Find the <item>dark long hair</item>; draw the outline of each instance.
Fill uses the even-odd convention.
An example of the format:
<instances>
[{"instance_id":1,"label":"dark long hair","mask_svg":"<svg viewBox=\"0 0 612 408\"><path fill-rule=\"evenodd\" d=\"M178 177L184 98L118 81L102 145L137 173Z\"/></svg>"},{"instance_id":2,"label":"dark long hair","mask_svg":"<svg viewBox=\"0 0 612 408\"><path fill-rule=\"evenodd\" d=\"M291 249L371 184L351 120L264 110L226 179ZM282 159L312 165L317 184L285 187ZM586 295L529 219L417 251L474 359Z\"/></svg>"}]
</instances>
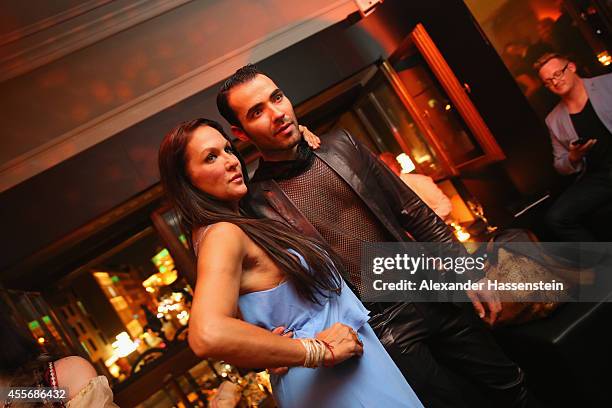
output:
<instances>
[{"instance_id":1,"label":"dark long hair","mask_svg":"<svg viewBox=\"0 0 612 408\"><path fill-rule=\"evenodd\" d=\"M330 290L337 291L340 287L340 271L336 268L342 268L341 263L337 257L326 244L296 233L283 223L267 219L260 219L252 217L248 206L243 199L239 214L232 210L229 204L207 194L198 189L191 183L186 170L186 149L194 131L201 126L208 126L217 130L232 146L233 151L240 161L244 180L249 180L244 163L220 124L211 120L201 118L179 124L164 137L160 147L158 160L161 182L169 200L176 210L182 228L187 234L192 250L191 233L200 227L221 222L230 222L242 229L247 236L263 249L285 274L288 280L292 282L300 295L316 303L319 295L327 296ZM286 251L292 249L303 256L307 266L302 265L299 259Z\"/></svg>"}]
</instances>

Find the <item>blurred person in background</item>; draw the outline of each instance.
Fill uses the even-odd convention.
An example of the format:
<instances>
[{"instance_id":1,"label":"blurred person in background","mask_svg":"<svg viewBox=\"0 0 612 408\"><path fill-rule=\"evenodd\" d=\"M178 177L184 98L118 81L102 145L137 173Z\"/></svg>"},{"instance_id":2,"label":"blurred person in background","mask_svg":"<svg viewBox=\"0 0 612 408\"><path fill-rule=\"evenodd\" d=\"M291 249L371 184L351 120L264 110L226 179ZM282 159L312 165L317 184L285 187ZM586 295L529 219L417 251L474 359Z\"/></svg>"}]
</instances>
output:
<instances>
[{"instance_id":1,"label":"blurred person in background","mask_svg":"<svg viewBox=\"0 0 612 408\"><path fill-rule=\"evenodd\" d=\"M412 190L443 220L446 220L452 211L452 204L450 200L436 184L431 177L419 174L406 173L402 173L402 169L400 164L392 153L388 152L384 152L379 155L380 160L384 163Z\"/></svg>"},{"instance_id":2,"label":"blurred person in background","mask_svg":"<svg viewBox=\"0 0 612 408\"><path fill-rule=\"evenodd\" d=\"M4 407L58 407L79 408L114 408L118 406L113 403L113 393L105 376L98 376L94 368L88 360L78 356L69 356L61 358L44 353L29 333L16 325L6 313L1 313L0 318L0 387L37 387L67 389L66 402L22 402L18 400L4 401Z\"/></svg>"},{"instance_id":3,"label":"blurred person in background","mask_svg":"<svg viewBox=\"0 0 612 408\"><path fill-rule=\"evenodd\" d=\"M534 65L534 69L548 90L561 99L545 120L550 134L554 158L554 167L562 175L578 174L578 178L557 200L547 215L547 222L549 226L558 237L566 241L585 242L597 241L596 237L585 225L585 218L602 207L612 205L612 73L590 78L581 78L577 71L577 65L563 54L547 53L539 58Z\"/></svg>"}]
</instances>

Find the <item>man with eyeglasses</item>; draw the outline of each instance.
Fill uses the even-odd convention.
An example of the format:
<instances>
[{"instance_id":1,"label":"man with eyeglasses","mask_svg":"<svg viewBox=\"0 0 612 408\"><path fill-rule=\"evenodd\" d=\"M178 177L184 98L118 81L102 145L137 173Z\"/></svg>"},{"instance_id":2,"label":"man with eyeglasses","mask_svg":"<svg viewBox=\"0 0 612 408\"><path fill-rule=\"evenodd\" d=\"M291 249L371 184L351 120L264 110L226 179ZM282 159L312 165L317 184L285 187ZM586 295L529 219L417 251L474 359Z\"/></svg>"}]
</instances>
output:
<instances>
[{"instance_id":1,"label":"man with eyeglasses","mask_svg":"<svg viewBox=\"0 0 612 408\"><path fill-rule=\"evenodd\" d=\"M555 170L564 175L580 173L578 179L557 200L547 215L547 223L558 236L566 241L583 242L597 241L596 237L584 225L585 218L602 207L612 205L612 73L590 78L582 78L578 75L576 65L568 58L558 54L548 53L541 56L534 64L534 69L548 90L562 99L546 117L546 123L549 130L553 149Z\"/></svg>"}]
</instances>

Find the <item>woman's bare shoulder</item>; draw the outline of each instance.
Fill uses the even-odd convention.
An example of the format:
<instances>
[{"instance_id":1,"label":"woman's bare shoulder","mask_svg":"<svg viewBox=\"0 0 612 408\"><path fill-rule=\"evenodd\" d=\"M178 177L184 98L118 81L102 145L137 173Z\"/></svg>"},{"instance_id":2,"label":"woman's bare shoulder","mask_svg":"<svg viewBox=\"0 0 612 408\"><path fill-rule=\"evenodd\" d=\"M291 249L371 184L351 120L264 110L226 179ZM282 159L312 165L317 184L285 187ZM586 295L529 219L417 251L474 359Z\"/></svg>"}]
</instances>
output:
<instances>
[{"instance_id":1,"label":"woman's bare shoulder","mask_svg":"<svg viewBox=\"0 0 612 408\"><path fill-rule=\"evenodd\" d=\"M242 240L247 238L247 236L241 228L235 224L230 222L217 222L219 223L212 224L206 227L206 229L203 233L202 241L209 239L219 239L224 237L238 239Z\"/></svg>"},{"instance_id":2,"label":"woman's bare shoulder","mask_svg":"<svg viewBox=\"0 0 612 408\"><path fill-rule=\"evenodd\" d=\"M93 378L97 377L98 374L92 364L87 360L78 356L69 356L58 360L54 362L59 388L68 388L69 398L71 398L77 394Z\"/></svg>"},{"instance_id":3,"label":"woman's bare shoulder","mask_svg":"<svg viewBox=\"0 0 612 408\"><path fill-rule=\"evenodd\" d=\"M222 221L212 224L207 227L207 234L211 233L222 234L245 235L242 229L234 223Z\"/></svg>"},{"instance_id":4,"label":"woman's bare shoulder","mask_svg":"<svg viewBox=\"0 0 612 408\"><path fill-rule=\"evenodd\" d=\"M199 245L198 252L205 247L209 250L215 247L221 247L227 249L231 248L233 249L244 248L249 239L245 232L238 226L230 222L219 222L208 226L207 226L205 231L202 231L202 235L198 236L199 240Z\"/></svg>"}]
</instances>

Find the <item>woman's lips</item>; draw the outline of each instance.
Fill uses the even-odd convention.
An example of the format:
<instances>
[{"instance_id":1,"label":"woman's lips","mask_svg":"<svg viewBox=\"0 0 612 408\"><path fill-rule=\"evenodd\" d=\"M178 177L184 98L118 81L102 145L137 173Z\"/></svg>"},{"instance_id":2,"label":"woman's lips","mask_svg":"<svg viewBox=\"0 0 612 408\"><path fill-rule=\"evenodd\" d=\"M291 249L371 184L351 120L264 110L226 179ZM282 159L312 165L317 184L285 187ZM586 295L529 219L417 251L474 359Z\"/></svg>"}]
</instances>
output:
<instances>
[{"instance_id":1,"label":"woman's lips","mask_svg":"<svg viewBox=\"0 0 612 408\"><path fill-rule=\"evenodd\" d=\"M236 175L230 179L230 183L234 182L241 183L243 181L243 177L240 175Z\"/></svg>"}]
</instances>

